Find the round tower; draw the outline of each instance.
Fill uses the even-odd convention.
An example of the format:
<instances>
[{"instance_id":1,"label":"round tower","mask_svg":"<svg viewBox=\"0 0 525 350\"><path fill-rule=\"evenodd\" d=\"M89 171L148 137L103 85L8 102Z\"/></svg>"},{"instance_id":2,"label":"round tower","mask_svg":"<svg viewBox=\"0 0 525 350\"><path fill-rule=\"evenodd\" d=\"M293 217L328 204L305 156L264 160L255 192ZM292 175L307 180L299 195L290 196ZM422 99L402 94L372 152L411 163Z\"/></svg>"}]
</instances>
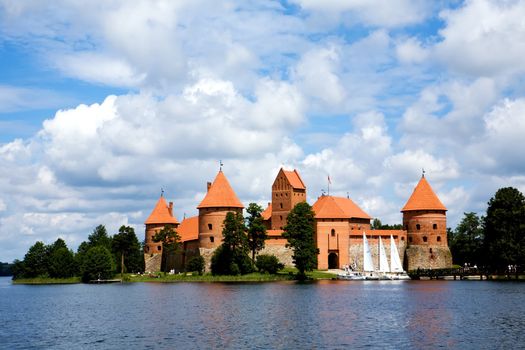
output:
<instances>
[{"instance_id":1,"label":"round tower","mask_svg":"<svg viewBox=\"0 0 525 350\"><path fill-rule=\"evenodd\" d=\"M145 271L155 272L156 271L160 271L161 267L162 253L162 243L152 241L155 234L161 230L167 225L173 225L174 229L178 227L179 223L173 215L173 203L171 202L167 204L162 194L155 207L145 222L145 242L144 247Z\"/></svg>"},{"instance_id":2,"label":"round tower","mask_svg":"<svg viewBox=\"0 0 525 350\"><path fill-rule=\"evenodd\" d=\"M228 212L242 213L244 207L237 197L221 169L212 183L207 183L207 193L205 197L197 207L199 211L198 225L199 231L199 247L209 249L215 248L222 244L222 238L223 223Z\"/></svg>"},{"instance_id":3,"label":"round tower","mask_svg":"<svg viewBox=\"0 0 525 350\"><path fill-rule=\"evenodd\" d=\"M439 199L423 175L421 179L415 188L411 196L401 211L403 214L403 226L407 233L408 240L406 253L407 257L405 260L407 270L413 270L419 268L429 268L433 269L450 267L452 264L451 256L447 241L446 208Z\"/></svg>"}]
</instances>

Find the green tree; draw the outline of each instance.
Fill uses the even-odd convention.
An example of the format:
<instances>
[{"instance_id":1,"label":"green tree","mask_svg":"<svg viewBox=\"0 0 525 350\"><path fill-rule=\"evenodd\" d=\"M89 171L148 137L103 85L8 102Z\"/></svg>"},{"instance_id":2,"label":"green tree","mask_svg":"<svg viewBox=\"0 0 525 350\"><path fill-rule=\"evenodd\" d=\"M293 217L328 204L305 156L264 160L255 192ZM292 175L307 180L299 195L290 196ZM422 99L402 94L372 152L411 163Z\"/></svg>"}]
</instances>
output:
<instances>
[{"instance_id":1,"label":"green tree","mask_svg":"<svg viewBox=\"0 0 525 350\"><path fill-rule=\"evenodd\" d=\"M484 237L484 247L486 251L487 263L492 268L500 271L504 271L508 265L513 265L524 266L525 262L525 198L519 190L511 187L506 187L498 190L488 203L487 213L483 221Z\"/></svg>"},{"instance_id":2,"label":"green tree","mask_svg":"<svg viewBox=\"0 0 525 350\"><path fill-rule=\"evenodd\" d=\"M162 254L161 271L167 272L171 264L170 262L174 257L174 255L178 252L181 238L175 230L173 225L168 224L162 229L154 235L153 240L155 242L162 242Z\"/></svg>"},{"instance_id":3,"label":"green tree","mask_svg":"<svg viewBox=\"0 0 525 350\"><path fill-rule=\"evenodd\" d=\"M320 253L315 244L314 233L315 215L310 205L304 201L296 205L290 212L287 218L287 224L284 228L283 236L288 240L287 247L291 247L294 253L292 257L295 265L298 270L298 279L306 279L306 271L312 271L317 265L317 255Z\"/></svg>"},{"instance_id":4,"label":"green tree","mask_svg":"<svg viewBox=\"0 0 525 350\"><path fill-rule=\"evenodd\" d=\"M44 276L48 276L48 266L49 262L48 257L48 249L42 241L37 241L34 245L30 247L24 258L23 263L24 272L22 273L23 277L31 278L35 277Z\"/></svg>"},{"instance_id":5,"label":"green tree","mask_svg":"<svg viewBox=\"0 0 525 350\"><path fill-rule=\"evenodd\" d=\"M266 237L267 239L266 229L264 225L263 218L261 214L263 210L261 206L260 206L255 203L250 203L247 209L247 212L249 215L246 220L248 246L251 252L252 261L255 261L255 254L264 248Z\"/></svg>"},{"instance_id":6,"label":"green tree","mask_svg":"<svg viewBox=\"0 0 525 350\"><path fill-rule=\"evenodd\" d=\"M228 212L223 223L224 227L222 232L223 236L223 243L217 248L212 257L211 269L213 274L218 274L235 275L253 272L253 263L249 256L248 237L247 239L246 230L243 217L241 213Z\"/></svg>"},{"instance_id":7,"label":"green tree","mask_svg":"<svg viewBox=\"0 0 525 350\"><path fill-rule=\"evenodd\" d=\"M391 225L387 224L383 224L379 219L375 218L372 222L371 227L372 230L399 230L403 229L403 228L402 224L397 224Z\"/></svg>"},{"instance_id":8,"label":"green tree","mask_svg":"<svg viewBox=\"0 0 525 350\"><path fill-rule=\"evenodd\" d=\"M465 213L463 218L453 233L449 243L450 249L455 263L461 265L468 263L472 265L481 265L483 242L483 238L482 219L473 212Z\"/></svg>"},{"instance_id":9,"label":"green tree","mask_svg":"<svg viewBox=\"0 0 525 350\"><path fill-rule=\"evenodd\" d=\"M85 241L80 244L77 250L77 253L75 257L77 261L78 266L82 266L84 264L83 260L88 250L93 247L102 246L106 248L111 251L111 238L108 234L106 229L104 225L98 225L88 237L88 241Z\"/></svg>"},{"instance_id":10,"label":"green tree","mask_svg":"<svg viewBox=\"0 0 525 350\"><path fill-rule=\"evenodd\" d=\"M82 269L82 279L84 282L88 282L92 280L103 279L108 279L112 278L115 267L112 254L106 247L102 246L96 246L89 249L86 254L84 258Z\"/></svg>"},{"instance_id":11,"label":"green tree","mask_svg":"<svg viewBox=\"0 0 525 350\"><path fill-rule=\"evenodd\" d=\"M115 259L117 268L121 273L122 278L125 270L130 271L143 271L143 256L141 246L133 228L129 226L122 225L119 229L118 233L112 237L112 250L116 257Z\"/></svg>"},{"instance_id":12,"label":"green tree","mask_svg":"<svg viewBox=\"0 0 525 350\"><path fill-rule=\"evenodd\" d=\"M202 275L204 271L205 266L205 262L203 257L199 255L200 256L195 256L188 260L186 264L186 271L191 272L196 272L200 275Z\"/></svg>"},{"instance_id":13,"label":"green tree","mask_svg":"<svg viewBox=\"0 0 525 350\"><path fill-rule=\"evenodd\" d=\"M371 228L372 230L381 229L382 225L382 223L378 218L374 218L372 222Z\"/></svg>"},{"instance_id":14,"label":"green tree","mask_svg":"<svg viewBox=\"0 0 525 350\"><path fill-rule=\"evenodd\" d=\"M66 243L60 237L52 244L47 247L48 261L48 272L50 277L57 278L64 278L71 277L77 274L78 270L77 264L74 256L73 252L68 249Z\"/></svg>"}]
</instances>

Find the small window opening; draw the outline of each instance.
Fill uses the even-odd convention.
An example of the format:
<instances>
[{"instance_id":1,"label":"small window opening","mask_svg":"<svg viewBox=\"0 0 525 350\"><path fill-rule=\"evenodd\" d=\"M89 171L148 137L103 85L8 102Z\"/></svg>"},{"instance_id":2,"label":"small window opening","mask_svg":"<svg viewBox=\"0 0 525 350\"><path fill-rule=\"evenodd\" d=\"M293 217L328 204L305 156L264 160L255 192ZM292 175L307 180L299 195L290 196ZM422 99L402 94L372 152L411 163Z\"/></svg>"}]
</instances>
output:
<instances>
[{"instance_id":1,"label":"small window opening","mask_svg":"<svg viewBox=\"0 0 525 350\"><path fill-rule=\"evenodd\" d=\"M425 242L426 243L428 239L426 236L423 236L423 242Z\"/></svg>"},{"instance_id":2,"label":"small window opening","mask_svg":"<svg viewBox=\"0 0 525 350\"><path fill-rule=\"evenodd\" d=\"M214 236L210 236L210 242L212 242L213 244L214 240Z\"/></svg>"},{"instance_id":3,"label":"small window opening","mask_svg":"<svg viewBox=\"0 0 525 350\"><path fill-rule=\"evenodd\" d=\"M408 239L411 244L412 241L412 237L409 237Z\"/></svg>"},{"instance_id":4,"label":"small window opening","mask_svg":"<svg viewBox=\"0 0 525 350\"><path fill-rule=\"evenodd\" d=\"M437 236L437 242L441 242L441 236Z\"/></svg>"},{"instance_id":5,"label":"small window opening","mask_svg":"<svg viewBox=\"0 0 525 350\"><path fill-rule=\"evenodd\" d=\"M331 229L331 236L334 237L335 235L335 229Z\"/></svg>"},{"instance_id":6,"label":"small window opening","mask_svg":"<svg viewBox=\"0 0 525 350\"><path fill-rule=\"evenodd\" d=\"M406 239L403 237L401 237L401 241L404 241Z\"/></svg>"},{"instance_id":7,"label":"small window opening","mask_svg":"<svg viewBox=\"0 0 525 350\"><path fill-rule=\"evenodd\" d=\"M157 246L157 250L160 251L161 251L161 246Z\"/></svg>"},{"instance_id":8,"label":"small window opening","mask_svg":"<svg viewBox=\"0 0 525 350\"><path fill-rule=\"evenodd\" d=\"M280 207L282 210L283 206L283 203L280 203Z\"/></svg>"},{"instance_id":9,"label":"small window opening","mask_svg":"<svg viewBox=\"0 0 525 350\"><path fill-rule=\"evenodd\" d=\"M416 229L418 230L422 229L421 228L420 224L416 224Z\"/></svg>"},{"instance_id":10,"label":"small window opening","mask_svg":"<svg viewBox=\"0 0 525 350\"><path fill-rule=\"evenodd\" d=\"M437 228L437 224L433 224L433 229L436 230Z\"/></svg>"},{"instance_id":11,"label":"small window opening","mask_svg":"<svg viewBox=\"0 0 525 350\"><path fill-rule=\"evenodd\" d=\"M434 253L433 252L432 248L429 248L429 249L430 254Z\"/></svg>"},{"instance_id":12,"label":"small window opening","mask_svg":"<svg viewBox=\"0 0 525 350\"><path fill-rule=\"evenodd\" d=\"M208 223L208 229L211 230L212 230L213 226L211 223Z\"/></svg>"},{"instance_id":13,"label":"small window opening","mask_svg":"<svg viewBox=\"0 0 525 350\"><path fill-rule=\"evenodd\" d=\"M283 220L282 214L280 217L280 220Z\"/></svg>"}]
</instances>

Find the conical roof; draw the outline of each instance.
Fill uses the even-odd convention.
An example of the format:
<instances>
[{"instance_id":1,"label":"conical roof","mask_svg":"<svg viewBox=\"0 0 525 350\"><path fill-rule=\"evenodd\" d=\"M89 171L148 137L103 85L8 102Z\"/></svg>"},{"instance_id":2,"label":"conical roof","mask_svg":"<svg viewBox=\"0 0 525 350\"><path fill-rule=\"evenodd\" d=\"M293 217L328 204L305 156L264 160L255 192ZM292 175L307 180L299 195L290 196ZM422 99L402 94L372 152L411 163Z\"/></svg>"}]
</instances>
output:
<instances>
[{"instance_id":1,"label":"conical roof","mask_svg":"<svg viewBox=\"0 0 525 350\"><path fill-rule=\"evenodd\" d=\"M170 213L168 206L163 196L161 196L158 201L155 207L145 222L145 224L177 224L179 223L175 217Z\"/></svg>"},{"instance_id":2,"label":"conical roof","mask_svg":"<svg viewBox=\"0 0 525 350\"><path fill-rule=\"evenodd\" d=\"M401 212L409 211L422 210L439 210L446 211L446 208L439 199L427 181L423 175L421 179L416 186L412 194L403 208Z\"/></svg>"},{"instance_id":3,"label":"conical roof","mask_svg":"<svg viewBox=\"0 0 525 350\"><path fill-rule=\"evenodd\" d=\"M319 219L347 219L354 218L371 219L371 217L352 201L348 198L329 196L322 196L313 204L313 209L315 213L315 217Z\"/></svg>"},{"instance_id":4,"label":"conical roof","mask_svg":"<svg viewBox=\"0 0 525 350\"><path fill-rule=\"evenodd\" d=\"M216 177L203 200L201 202L197 207L198 209L202 208L213 207L227 207L244 208L243 204L239 200L224 174L221 169Z\"/></svg>"}]
</instances>

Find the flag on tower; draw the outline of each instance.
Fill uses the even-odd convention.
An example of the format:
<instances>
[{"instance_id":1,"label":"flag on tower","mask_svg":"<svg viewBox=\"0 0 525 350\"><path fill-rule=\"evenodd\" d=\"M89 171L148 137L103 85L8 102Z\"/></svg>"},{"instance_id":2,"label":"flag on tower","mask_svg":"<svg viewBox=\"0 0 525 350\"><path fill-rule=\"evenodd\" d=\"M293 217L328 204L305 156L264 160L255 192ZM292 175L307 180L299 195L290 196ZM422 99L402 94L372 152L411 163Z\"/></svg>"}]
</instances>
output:
<instances>
[{"instance_id":1,"label":"flag on tower","mask_svg":"<svg viewBox=\"0 0 525 350\"><path fill-rule=\"evenodd\" d=\"M328 183L331 184L331 180L329 174L328 177Z\"/></svg>"}]
</instances>

